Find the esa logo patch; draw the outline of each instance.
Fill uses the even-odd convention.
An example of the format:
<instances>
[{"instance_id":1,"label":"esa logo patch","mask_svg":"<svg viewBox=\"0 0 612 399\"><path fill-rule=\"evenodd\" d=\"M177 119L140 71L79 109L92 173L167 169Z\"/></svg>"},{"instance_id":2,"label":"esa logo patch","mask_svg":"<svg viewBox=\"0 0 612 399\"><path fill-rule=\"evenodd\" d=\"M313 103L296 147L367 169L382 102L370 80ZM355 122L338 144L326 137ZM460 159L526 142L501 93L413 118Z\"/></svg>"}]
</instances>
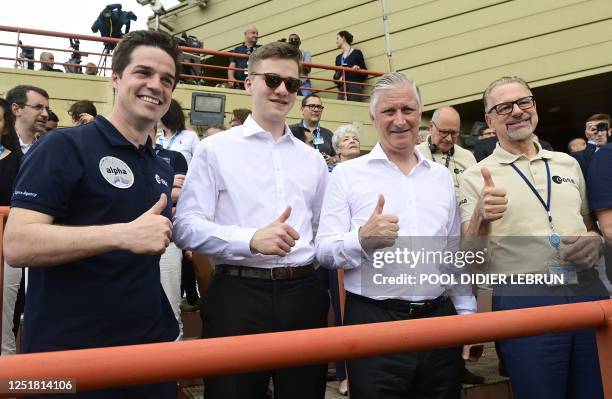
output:
<instances>
[{"instance_id":1,"label":"esa logo patch","mask_svg":"<svg viewBox=\"0 0 612 399\"><path fill-rule=\"evenodd\" d=\"M100 159L99 166L99 170L106 181L115 187L122 189L130 188L134 182L134 174L126 163L115 157L107 156Z\"/></svg>"},{"instance_id":2,"label":"esa logo patch","mask_svg":"<svg viewBox=\"0 0 612 399\"><path fill-rule=\"evenodd\" d=\"M557 184L560 184L565 182L568 183L576 184L574 180L575 179L570 178L562 177L556 175L552 177L552 181Z\"/></svg>"},{"instance_id":3,"label":"esa logo patch","mask_svg":"<svg viewBox=\"0 0 612 399\"><path fill-rule=\"evenodd\" d=\"M155 179L158 184L162 184L167 187L168 187L168 184L166 180L162 178L157 174L155 174Z\"/></svg>"}]
</instances>

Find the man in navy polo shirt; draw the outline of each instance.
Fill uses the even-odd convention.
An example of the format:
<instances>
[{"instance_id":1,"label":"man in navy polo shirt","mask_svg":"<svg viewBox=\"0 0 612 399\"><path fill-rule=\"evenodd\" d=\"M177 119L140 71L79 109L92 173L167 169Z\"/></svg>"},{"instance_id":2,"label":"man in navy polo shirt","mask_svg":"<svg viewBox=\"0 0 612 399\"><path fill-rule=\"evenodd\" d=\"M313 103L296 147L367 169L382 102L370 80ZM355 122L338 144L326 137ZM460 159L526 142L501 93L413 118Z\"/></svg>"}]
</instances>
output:
<instances>
[{"instance_id":1,"label":"man in navy polo shirt","mask_svg":"<svg viewBox=\"0 0 612 399\"><path fill-rule=\"evenodd\" d=\"M254 26L248 26L244 33L244 43L234 48L231 52L242 54L249 55L261 45L257 45L258 35L258 29ZM247 72L243 70L228 69L228 78L230 87L244 90L244 81L247 75ZM242 68L244 69L248 68L248 58L230 58L229 68ZM233 80L236 80L240 82L234 82Z\"/></svg>"},{"instance_id":2,"label":"man in navy polo shirt","mask_svg":"<svg viewBox=\"0 0 612 399\"><path fill-rule=\"evenodd\" d=\"M612 283L612 142L600 148L593 157L589 166L587 175L588 183L589 208L595 213L600 229L605 240L605 245L604 252L606 273L609 281Z\"/></svg>"},{"instance_id":3,"label":"man in navy polo shirt","mask_svg":"<svg viewBox=\"0 0 612 399\"><path fill-rule=\"evenodd\" d=\"M5 234L5 255L8 263L16 267L30 267L22 347L25 353L170 341L178 336L178 326L160 284L159 257L169 244L172 232L170 195L174 173L164 160L156 156L148 133L167 110L180 72L180 51L169 35L151 31L133 31L126 35L114 51L111 82L115 93L115 104L107 118L99 117L92 123L59 131L42 139L33 146L18 175ZM176 398L176 382L77 393L77 397L96 398L136 397L157 398Z\"/></svg>"}]
</instances>

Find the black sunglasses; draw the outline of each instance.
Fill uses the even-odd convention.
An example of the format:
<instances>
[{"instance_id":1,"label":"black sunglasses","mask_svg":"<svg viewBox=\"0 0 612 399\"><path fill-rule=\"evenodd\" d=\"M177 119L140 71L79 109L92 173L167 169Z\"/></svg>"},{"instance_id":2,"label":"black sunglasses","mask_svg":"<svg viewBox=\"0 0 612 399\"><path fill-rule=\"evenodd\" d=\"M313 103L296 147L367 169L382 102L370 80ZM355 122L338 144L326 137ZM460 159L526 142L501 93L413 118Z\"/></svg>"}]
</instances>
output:
<instances>
[{"instance_id":1,"label":"black sunglasses","mask_svg":"<svg viewBox=\"0 0 612 399\"><path fill-rule=\"evenodd\" d=\"M273 73L250 73L250 75L255 76L264 76L265 82L269 88L274 89L278 88L282 82L284 83L287 91L291 93L296 93L300 89L301 85L301 80L299 79L290 77L284 78L277 74Z\"/></svg>"}]
</instances>

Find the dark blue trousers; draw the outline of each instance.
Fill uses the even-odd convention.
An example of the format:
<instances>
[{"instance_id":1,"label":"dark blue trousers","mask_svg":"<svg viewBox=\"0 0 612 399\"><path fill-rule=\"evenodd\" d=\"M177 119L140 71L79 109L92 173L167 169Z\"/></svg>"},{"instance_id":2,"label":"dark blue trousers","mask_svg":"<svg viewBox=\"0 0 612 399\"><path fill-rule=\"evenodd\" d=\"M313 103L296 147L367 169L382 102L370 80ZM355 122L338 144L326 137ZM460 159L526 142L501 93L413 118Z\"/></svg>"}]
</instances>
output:
<instances>
[{"instance_id":1,"label":"dark blue trousers","mask_svg":"<svg viewBox=\"0 0 612 399\"><path fill-rule=\"evenodd\" d=\"M603 391L594 329L585 329L560 333L549 333L532 337L504 340L498 342L504 362L511 379L513 398L519 399L603 399ZM607 299L605 288L599 279L583 283L572 292L561 292L557 289L550 289L550 296L543 295L547 287L538 290L538 296L526 296L525 291L517 292L512 287L494 288L493 311L564 304Z\"/></svg>"}]
</instances>

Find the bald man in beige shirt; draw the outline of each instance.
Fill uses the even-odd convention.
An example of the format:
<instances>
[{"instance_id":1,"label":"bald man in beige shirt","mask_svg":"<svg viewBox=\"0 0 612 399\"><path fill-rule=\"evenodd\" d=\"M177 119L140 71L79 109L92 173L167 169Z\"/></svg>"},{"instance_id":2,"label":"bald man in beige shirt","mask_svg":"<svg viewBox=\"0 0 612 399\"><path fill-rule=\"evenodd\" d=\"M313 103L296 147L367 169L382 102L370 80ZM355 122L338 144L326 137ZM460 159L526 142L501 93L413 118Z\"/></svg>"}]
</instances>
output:
<instances>
[{"instance_id":1,"label":"bald man in beige shirt","mask_svg":"<svg viewBox=\"0 0 612 399\"><path fill-rule=\"evenodd\" d=\"M532 138L538 119L535 100L527 83L518 77L507 77L494 81L484 93L485 117L487 124L496 131L499 141L492 155L470 168L462 175L460 199L462 218L462 231L466 244L476 237L487 243L489 272L508 277L511 284L494 286L493 310L503 310L605 299L607 294L593 267L601 255L602 241L588 210L584 179L577 162L567 154L543 150ZM514 397L531 399L554 398L603 398L603 394L594 331L590 329L502 341L498 343L510 377ZM541 276L545 283L521 284L527 276ZM562 277L563 285L550 285L553 276Z\"/></svg>"},{"instance_id":2,"label":"bald man in beige shirt","mask_svg":"<svg viewBox=\"0 0 612 399\"><path fill-rule=\"evenodd\" d=\"M472 153L457 144L460 133L460 114L452 107L448 106L439 108L435 110L429 125L430 136L423 142L418 145L417 148L425 158L438 163L446 167L451 174L457 195L458 193L460 179L460 175L469 167L476 164L476 160Z\"/></svg>"}]
</instances>

